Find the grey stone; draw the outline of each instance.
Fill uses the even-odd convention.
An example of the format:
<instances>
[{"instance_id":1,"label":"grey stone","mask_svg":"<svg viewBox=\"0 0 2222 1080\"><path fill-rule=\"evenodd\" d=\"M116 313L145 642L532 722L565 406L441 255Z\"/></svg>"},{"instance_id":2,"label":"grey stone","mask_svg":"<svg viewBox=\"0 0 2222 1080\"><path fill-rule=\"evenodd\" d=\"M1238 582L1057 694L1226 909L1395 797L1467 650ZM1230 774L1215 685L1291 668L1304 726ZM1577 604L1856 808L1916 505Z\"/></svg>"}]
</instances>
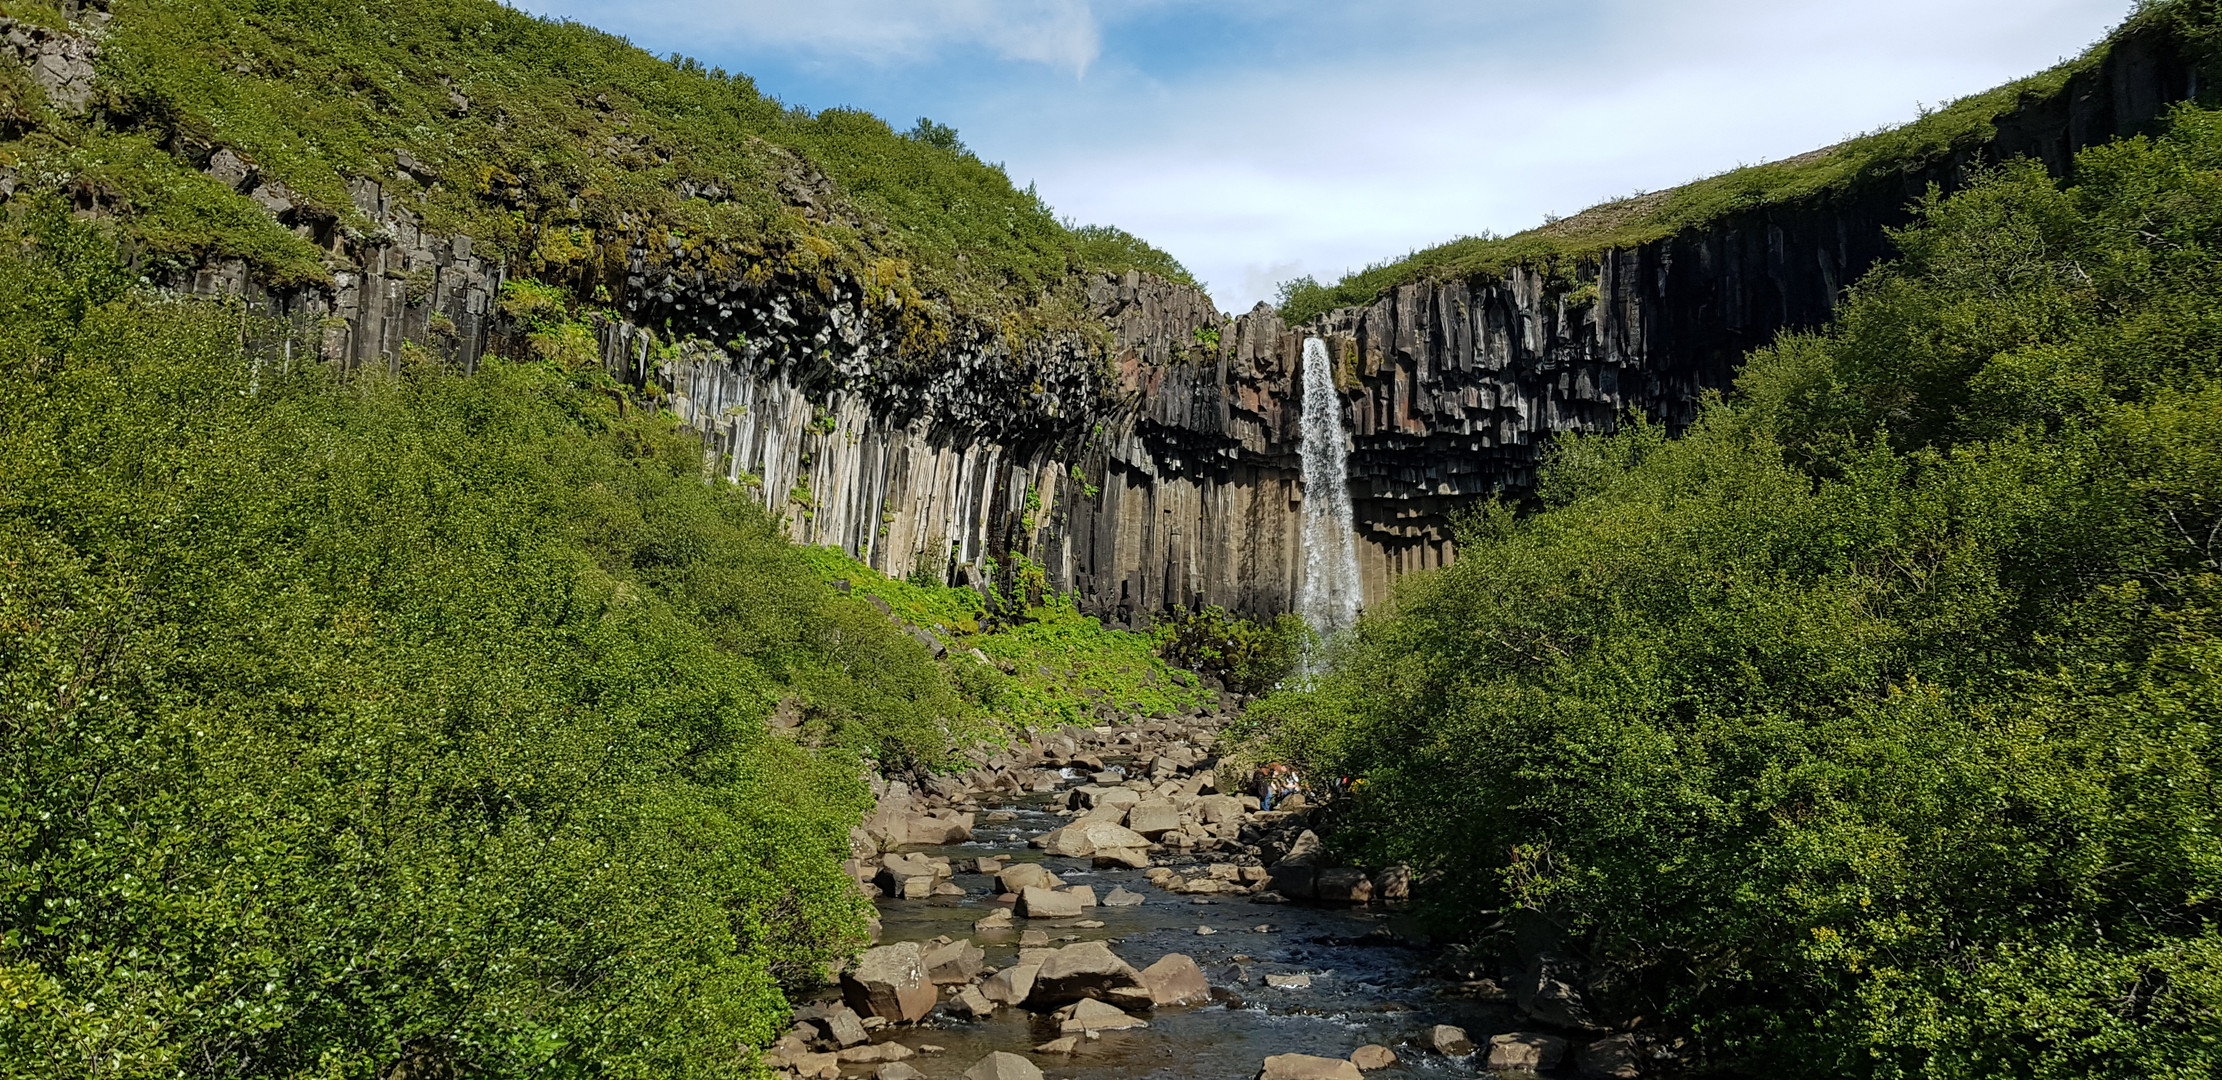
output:
<instances>
[{"instance_id":1,"label":"grey stone","mask_svg":"<svg viewBox=\"0 0 2222 1080\"><path fill-rule=\"evenodd\" d=\"M1543 1034L1514 1032L1491 1037L1486 1064L1491 1070L1541 1072L1556 1068L1564 1054L1566 1047L1565 1039Z\"/></svg>"}]
</instances>

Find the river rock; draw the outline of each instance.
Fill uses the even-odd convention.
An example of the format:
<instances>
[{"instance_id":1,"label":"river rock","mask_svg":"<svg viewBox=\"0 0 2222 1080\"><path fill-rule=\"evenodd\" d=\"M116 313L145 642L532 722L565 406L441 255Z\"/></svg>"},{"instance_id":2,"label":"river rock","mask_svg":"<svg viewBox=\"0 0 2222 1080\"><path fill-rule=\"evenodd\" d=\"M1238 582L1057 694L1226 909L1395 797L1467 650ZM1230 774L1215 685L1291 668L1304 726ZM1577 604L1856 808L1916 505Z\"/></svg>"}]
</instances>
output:
<instances>
[{"instance_id":1,"label":"river rock","mask_svg":"<svg viewBox=\"0 0 2222 1080\"><path fill-rule=\"evenodd\" d=\"M1198 820L1205 824L1218 824L1239 821L1244 811L1241 801L1233 796L1221 795L1199 797L1194 805L1194 812Z\"/></svg>"},{"instance_id":2,"label":"river rock","mask_svg":"<svg viewBox=\"0 0 2222 1080\"><path fill-rule=\"evenodd\" d=\"M1092 999L1083 999L1070 1007L1071 1011L1061 1024L1060 1033L1065 1034L1080 1032L1111 1030L1123 1030L1147 1027L1147 1023L1111 1005Z\"/></svg>"},{"instance_id":3,"label":"river rock","mask_svg":"<svg viewBox=\"0 0 2222 1080\"><path fill-rule=\"evenodd\" d=\"M1003 969L983 982L980 988L984 996L1003 1005L1018 1005L1026 1001L1031 992L1035 978L1040 969L1038 964L1017 964Z\"/></svg>"},{"instance_id":4,"label":"river rock","mask_svg":"<svg viewBox=\"0 0 2222 1080\"><path fill-rule=\"evenodd\" d=\"M1127 815L1126 828L1154 841L1167 832L1179 829L1182 825L1178 808L1167 802L1146 802L1132 808Z\"/></svg>"},{"instance_id":5,"label":"river rock","mask_svg":"<svg viewBox=\"0 0 2222 1080\"><path fill-rule=\"evenodd\" d=\"M1133 869L1143 869L1152 865L1152 860L1145 850L1133 848L1100 848L1093 854L1093 865L1099 868L1122 867Z\"/></svg>"},{"instance_id":6,"label":"river rock","mask_svg":"<svg viewBox=\"0 0 2222 1080\"><path fill-rule=\"evenodd\" d=\"M892 1062L879 1066L875 1072L875 1080L924 1080L924 1074L912 1066L901 1062Z\"/></svg>"},{"instance_id":7,"label":"river rock","mask_svg":"<svg viewBox=\"0 0 2222 1080\"><path fill-rule=\"evenodd\" d=\"M1126 907L1142 905L1145 901L1145 897L1141 894L1127 890L1122 887L1114 887L1113 891L1103 898L1101 904L1105 907Z\"/></svg>"},{"instance_id":8,"label":"river rock","mask_svg":"<svg viewBox=\"0 0 2222 1080\"><path fill-rule=\"evenodd\" d=\"M916 943L904 942L866 950L853 968L842 975L843 999L859 1014L882 1017L891 1022L913 1022L925 1016L937 1002L934 984L928 980L921 950Z\"/></svg>"},{"instance_id":9,"label":"river rock","mask_svg":"<svg viewBox=\"0 0 2222 1080\"><path fill-rule=\"evenodd\" d=\"M985 996L980 988L967 985L950 999L950 1004L963 1013L978 1018L983 1018L993 1014L997 1004Z\"/></svg>"},{"instance_id":10,"label":"river rock","mask_svg":"<svg viewBox=\"0 0 2222 1080\"><path fill-rule=\"evenodd\" d=\"M1309 899L1315 895L1316 870L1308 863L1290 863L1284 862L1271 867L1271 876L1266 884L1267 888L1274 892L1290 898Z\"/></svg>"},{"instance_id":11,"label":"river rock","mask_svg":"<svg viewBox=\"0 0 2222 1080\"><path fill-rule=\"evenodd\" d=\"M974 922L973 927L976 932L985 933L1001 931L1011 931L1014 927L1013 914L1010 908L998 907L981 919Z\"/></svg>"},{"instance_id":12,"label":"river rock","mask_svg":"<svg viewBox=\"0 0 2222 1080\"><path fill-rule=\"evenodd\" d=\"M1274 864L1276 868L1283 865L1307 865L1316 866L1325 859L1326 853L1324 844L1313 831L1306 829L1301 832L1285 854Z\"/></svg>"},{"instance_id":13,"label":"river rock","mask_svg":"<svg viewBox=\"0 0 2222 1080\"><path fill-rule=\"evenodd\" d=\"M979 974L985 963L985 952L964 938L941 945L922 949L922 962L927 970L929 980L937 985L953 985L969 983Z\"/></svg>"},{"instance_id":14,"label":"river rock","mask_svg":"<svg viewBox=\"0 0 2222 1080\"><path fill-rule=\"evenodd\" d=\"M1210 995L1209 983L1195 961L1187 955L1174 953L1165 956L1140 972L1141 983L1148 989L1152 1003L1161 1006L1208 1000Z\"/></svg>"},{"instance_id":15,"label":"river rock","mask_svg":"<svg viewBox=\"0 0 2222 1080\"><path fill-rule=\"evenodd\" d=\"M822 1080L830 1080L840 1075L840 1063L836 1054L803 1053L786 1057L788 1065L798 1076Z\"/></svg>"},{"instance_id":16,"label":"river rock","mask_svg":"<svg viewBox=\"0 0 2222 1080\"><path fill-rule=\"evenodd\" d=\"M1387 1047L1376 1044L1370 1044L1357 1048L1350 1057L1350 1061L1362 1071L1374 1071L1395 1065L1398 1061L1397 1055Z\"/></svg>"},{"instance_id":17,"label":"river rock","mask_svg":"<svg viewBox=\"0 0 2222 1080\"><path fill-rule=\"evenodd\" d=\"M809 1005L795 1011L794 1018L797 1022L807 1022L823 1032L824 1036L844 1048L868 1042L868 1035L858 1014L846 1004L829 1005Z\"/></svg>"},{"instance_id":18,"label":"river rock","mask_svg":"<svg viewBox=\"0 0 2222 1080\"><path fill-rule=\"evenodd\" d=\"M1377 899L1388 900L1406 900L1410 898L1412 873L1410 867L1402 865L1394 865L1386 868L1374 876L1375 895Z\"/></svg>"},{"instance_id":19,"label":"river rock","mask_svg":"<svg viewBox=\"0 0 2222 1080\"><path fill-rule=\"evenodd\" d=\"M1570 1028L1589 1027L1589 1014L1577 985L1579 977L1578 965L1574 961L1549 953L1539 953L1516 988L1516 1003L1521 1011L1545 1024Z\"/></svg>"},{"instance_id":20,"label":"river rock","mask_svg":"<svg viewBox=\"0 0 2222 1080\"><path fill-rule=\"evenodd\" d=\"M1062 949L1046 951L1028 998L1029 1006L1039 1009L1051 1008L1089 997L1101 998L1120 988L1146 988L1137 971L1113 953L1107 943L1096 941L1077 943Z\"/></svg>"},{"instance_id":21,"label":"river rock","mask_svg":"<svg viewBox=\"0 0 2222 1080\"><path fill-rule=\"evenodd\" d=\"M1489 1069L1499 1071L1543 1072L1555 1068L1563 1056L1566 1048L1566 1040L1545 1034L1516 1032L1492 1036L1486 1064Z\"/></svg>"},{"instance_id":22,"label":"river rock","mask_svg":"<svg viewBox=\"0 0 2222 1080\"><path fill-rule=\"evenodd\" d=\"M1077 858L1091 856L1101 849L1146 849L1150 843L1147 838L1122 826L1105 821L1078 821L1064 827L1038 836L1031 843L1054 854Z\"/></svg>"},{"instance_id":23,"label":"river rock","mask_svg":"<svg viewBox=\"0 0 2222 1080\"><path fill-rule=\"evenodd\" d=\"M996 875L998 891L1008 893L1018 893L1029 886L1055 887L1051 880L1055 876L1038 863L1018 863L1005 868Z\"/></svg>"},{"instance_id":24,"label":"river rock","mask_svg":"<svg viewBox=\"0 0 2222 1080\"><path fill-rule=\"evenodd\" d=\"M1106 806L1134 806L1142 801L1141 794L1125 787L1109 787L1090 785L1075 790L1074 794L1076 806L1083 809L1094 809Z\"/></svg>"},{"instance_id":25,"label":"river rock","mask_svg":"<svg viewBox=\"0 0 2222 1080\"><path fill-rule=\"evenodd\" d=\"M965 1080L1044 1080L1040 1069L1027 1059L1019 1055L1001 1051L997 1051L989 1054L962 1074Z\"/></svg>"},{"instance_id":26,"label":"river rock","mask_svg":"<svg viewBox=\"0 0 2222 1080\"><path fill-rule=\"evenodd\" d=\"M1080 1039L1075 1036L1063 1036L1033 1047L1036 1054L1071 1054L1077 1049Z\"/></svg>"},{"instance_id":27,"label":"river rock","mask_svg":"<svg viewBox=\"0 0 2222 1080\"><path fill-rule=\"evenodd\" d=\"M1361 1073L1357 1066L1347 1059L1331 1058L1300 1054L1285 1054L1266 1057L1257 1080L1359 1080Z\"/></svg>"},{"instance_id":28,"label":"river rock","mask_svg":"<svg viewBox=\"0 0 2222 1080\"><path fill-rule=\"evenodd\" d=\"M1365 904L1371 900L1373 892L1371 880L1360 870L1346 867L1323 870L1318 873L1315 886L1315 895L1318 900L1326 902Z\"/></svg>"},{"instance_id":29,"label":"river rock","mask_svg":"<svg viewBox=\"0 0 2222 1080\"><path fill-rule=\"evenodd\" d=\"M1593 1041L1580 1046L1574 1053L1575 1064L1580 1075L1587 1080L1635 1080L1640 1074L1639 1063L1640 1059L1636 1036L1623 1034Z\"/></svg>"},{"instance_id":30,"label":"river rock","mask_svg":"<svg viewBox=\"0 0 2222 1080\"><path fill-rule=\"evenodd\" d=\"M1448 1025L1435 1025L1430 1031L1430 1044L1440 1054L1456 1057L1472 1054L1476 1048L1464 1028Z\"/></svg>"},{"instance_id":31,"label":"river rock","mask_svg":"<svg viewBox=\"0 0 2222 1080\"><path fill-rule=\"evenodd\" d=\"M1265 977L1266 985L1273 988L1284 989L1309 989L1312 985L1311 975L1298 973L1300 974L1270 974Z\"/></svg>"},{"instance_id":32,"label":"river rock","mask_svg":"<svg viewBox=\"0 0 2222 1080\"><path fill-rule=\"evenodd\" d=\"M1079 916L1082 906L1080 897L1072 892L1035 887L1027 887L1021 891L1017 913L1028 918L1070 918Z\"/></svg>"}]
</instances>

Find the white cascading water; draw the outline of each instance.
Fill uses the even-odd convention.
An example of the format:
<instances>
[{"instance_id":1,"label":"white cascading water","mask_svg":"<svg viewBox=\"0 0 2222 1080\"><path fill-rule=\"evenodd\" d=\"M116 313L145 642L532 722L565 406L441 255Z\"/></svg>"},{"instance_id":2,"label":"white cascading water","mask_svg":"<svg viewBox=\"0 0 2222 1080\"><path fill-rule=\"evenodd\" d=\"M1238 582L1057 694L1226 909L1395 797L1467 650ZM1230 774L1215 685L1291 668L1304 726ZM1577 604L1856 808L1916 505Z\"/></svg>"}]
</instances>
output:
<instances>
[{"instance_id":1,"label":"white cascading water","mask_svg":"<svg viewBox=\"0 0 2222 1080\"><path fill-rule=\"evenodd\" d=\"M1335 388L1331 361L1323 340L1311 338L1304 341L1301 372L1303 389L1299 447L1303 481L1302 542L1305 568L1298 595L1298 612L1323 640L1352 626L1358 619L1361 598L1352 509L1346 479L1346 449L1340 397Z\"/></svg>"}]
</instances>

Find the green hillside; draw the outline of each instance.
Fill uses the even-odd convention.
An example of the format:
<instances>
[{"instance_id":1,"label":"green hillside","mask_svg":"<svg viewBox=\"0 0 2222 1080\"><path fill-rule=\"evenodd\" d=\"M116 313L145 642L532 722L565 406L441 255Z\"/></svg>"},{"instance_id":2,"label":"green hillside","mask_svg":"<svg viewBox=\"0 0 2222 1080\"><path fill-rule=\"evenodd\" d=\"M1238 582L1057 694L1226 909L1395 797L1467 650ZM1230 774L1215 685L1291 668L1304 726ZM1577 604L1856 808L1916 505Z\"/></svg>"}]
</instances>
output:
<instances>
[{"instance_id":1,"label":"green hillside","mask_svg":"<svg viewBox=\"0 0 2222 1080\"><path fill-rule=\"evenodd\" d=\"M1465 237L1352 272L1329 284L1306 278L1283 284L1279 306L1284 320L1296 324L1338 307L1367 305L1391 288L1416 281L1496 278L1511 266L1556 267L1563 273L1607 250L1639 246L1737 213L1775 206L1821 203L1858 186L1942 160L1992 139L1999 120L2025 105L2058 96L2076 74L2097 70L2117 43L2131 35L2159 29L2210 53L2222 50L2222 19L2211 5L2191 0L2148 0L2108 37L2081 56L2042 73L1947 104L1915 120L1782 161L1742 167L1675 188L1614 201L1510 236Z\"/></svg>"},{"instance_id":2,"label":"green hillside","mask_svg":"<svg viewBox=\"0 0 2222 1080\"><path fill-rule=\"evenodd\" d=\"M282 284L324 281L330 269L318 247L275 226L261 208L197 174L215 151L228 148L293 192L306 215L367 229L348 196L352 178L382 181L435 230L468 234L519 275L571 282L585 291L623 285L622 234L713 252L737 274L763 259L804 261L864 278L905 281L954 312L993 318L1035 303L1075 272L1141 269L1185 281L1187 274L1171 257L1114 228L1068 228L1039 197L965 149L949 129L925 123L905 135L871 114L835 109L812 114L762 94L747 76L654 57L613 36L573 23L537 19L488 0L384 0L356 5L303 0L116 0L102 44L91 123L50 110L18 71L0 77L13 122L0 125L0 160L31 182L107 206L148 257L188 262L211 255L246 257L263 279ZM34 23L65 25L55 8L30 0L5 0L0 13Z\"/></svg>"}]
</instances>

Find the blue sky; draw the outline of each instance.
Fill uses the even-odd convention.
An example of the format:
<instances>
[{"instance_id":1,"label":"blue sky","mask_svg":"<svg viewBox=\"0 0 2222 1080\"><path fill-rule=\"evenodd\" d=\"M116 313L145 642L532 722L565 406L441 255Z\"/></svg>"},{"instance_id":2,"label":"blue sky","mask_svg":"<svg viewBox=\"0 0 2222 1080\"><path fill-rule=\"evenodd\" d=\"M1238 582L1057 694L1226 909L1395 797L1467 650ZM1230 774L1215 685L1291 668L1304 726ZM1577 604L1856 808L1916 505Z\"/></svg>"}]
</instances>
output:
<instances>
[{"instance_id":1,"label":"blue sky","mask_svg":"<svg viewBox=\"0 0 2222 1080\"><path fill-rule=\"evenodd\" d=\"M1340 273L1463 234L1517 231L1605 200L1800 152L1915 116L1919 109L2029 74L2083 50L2127 14L2129 0L1599 0L1583 3L1282 0L517 0L522 9L591 23L659 53L677 52L754 76L760 89L795 105L869 108L904 129L921 114L956 127L969 146L1076 221L1123 226L1171 252L1207 283L1222 309L1244 311L1288 277Z\"/></svg>"}]
</instances>

